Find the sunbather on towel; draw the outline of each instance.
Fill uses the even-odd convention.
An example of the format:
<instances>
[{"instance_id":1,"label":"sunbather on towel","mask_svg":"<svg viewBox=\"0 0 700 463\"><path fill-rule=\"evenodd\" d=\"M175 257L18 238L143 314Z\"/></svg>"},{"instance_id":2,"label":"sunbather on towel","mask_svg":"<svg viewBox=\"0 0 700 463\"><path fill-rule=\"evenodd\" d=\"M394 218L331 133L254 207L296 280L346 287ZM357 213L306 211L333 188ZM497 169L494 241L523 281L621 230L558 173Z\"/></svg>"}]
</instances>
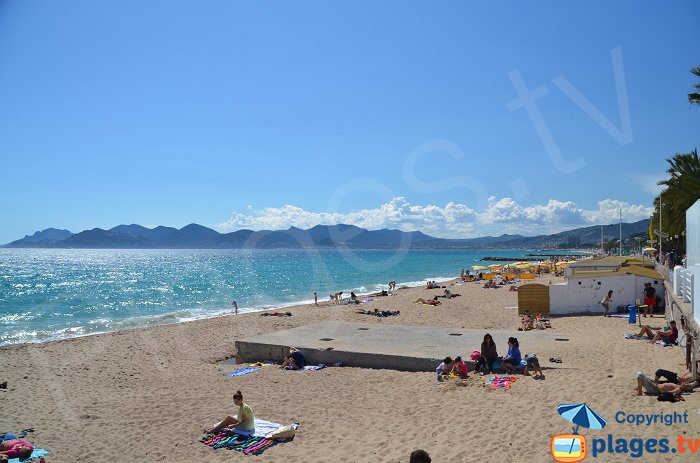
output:
<instances>
[{"instance_id":1,"label":"sunbather on towel","mask_svg":"<svg viewBox=\"0 0 700 463\"><path fill-rule=\"evenodd\" d=\"M33 451L33 446L27 441L20 439L11 439L0 442L0 462L7 462L11 458L18 458L25 459L30 457Z\"/></svg>"},{"instance_id":2,"label":"sunbather on towel","mask_svg":"<svg viewBox=\"0 0 700 463\"><path fill-rule=\"evenodd\" d=\"M246 435L251 435L255 432L254 417L253 412L249 405L244 403L241 391L237 391L233 396L233 401L235 405L239 407L236 417L228 416L214 427L204 431L209 434L216 434L225 428L233 428L234 432Z\"/></svg>"},{"instance_id":3,"label":"sunbather on towel","mask_svg":"<svg viewBox=\"0 0 700 463\"><path fill-rule=\"evenodd\" d=\"M415 303L419 303L427 305L440 305L441 303L442 302L435 300L437 299L430 300L426 300L423 298L418 298L415 302Z\"/></svg>"}]
</instances>

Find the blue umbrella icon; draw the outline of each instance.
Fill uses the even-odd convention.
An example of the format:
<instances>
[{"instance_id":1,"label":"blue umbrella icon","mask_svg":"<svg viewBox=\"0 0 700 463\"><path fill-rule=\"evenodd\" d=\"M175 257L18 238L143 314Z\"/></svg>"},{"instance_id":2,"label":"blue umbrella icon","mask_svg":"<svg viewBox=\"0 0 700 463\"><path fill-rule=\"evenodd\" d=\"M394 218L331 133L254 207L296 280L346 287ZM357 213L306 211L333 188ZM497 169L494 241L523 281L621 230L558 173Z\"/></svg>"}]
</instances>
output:
<instances>
[{"instance_id":1,"label":"blue umbrella icon","mask_svg":"<svg viewBox=\"0 0 700 463\"><path fill-rule=\"evenodd\" d=\"M564 418L576 425L573 429L573 434L578 434L578 430L580 426L591 429L601 429L605 427L607 423L607 421L589 407L585 402L581 404L563 404L558 406L557 409L558 413ZM570 454L574 444L573 438L569 452Z\"/></svg>"},{"instance_id":2,"label":"blue umbrella icon","mask_svg":"<svg viewBox=\"0 0 700 463\"><path fill-rule=\"evenodd\" d=\"M564 418L576 425L574 429L574 434L577 434L578 428L581 426L591 429L601 429L605 427L607 423L607 421L589 407L585 402L581 404L563 404L558 406L557 409L558 413Z\"/></svg>"}]
</instances>

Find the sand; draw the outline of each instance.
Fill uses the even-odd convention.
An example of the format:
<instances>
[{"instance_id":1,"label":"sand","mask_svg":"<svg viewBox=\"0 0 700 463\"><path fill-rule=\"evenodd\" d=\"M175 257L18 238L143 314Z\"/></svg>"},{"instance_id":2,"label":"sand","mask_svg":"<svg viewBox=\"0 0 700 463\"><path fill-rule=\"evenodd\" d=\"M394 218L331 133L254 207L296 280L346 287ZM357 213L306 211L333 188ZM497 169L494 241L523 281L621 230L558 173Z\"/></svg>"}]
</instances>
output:
<instances>
[{"instance_id":1,"label":"sand","mask_svg":"<svg viewBox=\"0 0 700 463\"><path fill-rule=\"evenodd\" d=\"M571 425L556 413L557 404L586 402L609 421L602 431L581 430L587 438L670 438L674 446L678 435L700 439L700 392L688 395L684 403L659 402L653 397L634 397L634 373L640 370L652 375L657 368L680 370L685 357L681 348L665 348L623 338L623 334L633 331L625 319L579 316L556 318L552 321L556 334L570 341L555 342L537 353L545 370L545 381L521 376L509 391L485 389L477 377L463 385L436 382L433 372L416 373L343 367L311 372L290 373L271 366L244 377L232 378L222 375L235 368L220 362L235 355L234 341L245 337L327 320L373 323L492 329L517 329L517 292L482 288L474 283L450 288L463 295L434 308L411 303L418 297L432 296L442 291L419 288L400 289L395 296L379 298L369 307L402 312L398 317L378 318L355 314L355 306L300 306L289 309L294 317L263 317L256 313L45 343L0 349L0 381L8 380L8 390L0 390L0 432L36 428L29 440L50 450L50 462L130 462L153 461L184 462L220 462L236 460L278 462L407 462L411 450L424 447L436 462L504 461L511 462L552 462L549 448L552 435L571 431ZM234 411L231 396L240 389L258 417L286 424L293 418L301 423L295 441L275 446L259 456L247 456L227 450L214 450L200 443L201 430ZM688 412L689 424L636 426L614 422L619 410L628 414ZM697 454L644 455L639 461L697 461ZM627 461L629 455L599 455L599 461ZM562 364L548 362L551 356L562 357ZM661 326L662 318L650 319L651 325ZM498 346L501 355L508 346Z\"/></svg>"}]
</instances>

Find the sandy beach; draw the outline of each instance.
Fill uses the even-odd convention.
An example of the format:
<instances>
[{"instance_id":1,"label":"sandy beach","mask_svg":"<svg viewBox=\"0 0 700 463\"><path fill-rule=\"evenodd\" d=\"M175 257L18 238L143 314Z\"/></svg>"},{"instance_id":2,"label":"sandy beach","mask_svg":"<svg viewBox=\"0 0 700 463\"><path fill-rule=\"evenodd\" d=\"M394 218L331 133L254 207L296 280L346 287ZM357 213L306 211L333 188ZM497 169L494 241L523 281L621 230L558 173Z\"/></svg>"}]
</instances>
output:
<instances>
[{"instance_id":1,"label":"sandy beach","mask_svg":"<svg viewBox=\"0 0 700 463\"><path fill-rule=\"evenodd\" d=\"M433 371L415 373L345 367L294 373L267 366L251 375L233 378L222 376L236 367L220 363L236 354L234 344L237 339L327 320L384 324L470 328L486 331L493 329L518 329L517 293L503 288L495 290L471 283L449 288L463 295L434 307L412 303L419 297L431 297L443 291L420 288L400 289L395 296L379 298L364 308L401 311L401 316L380 318L356 314L356 306L323 304L291 307L292 317L263 317L255 313L93 336L49 343L17 346L0 350L0 381L8 381L8 390L0 390L2 432L34 427L29 441L50 451L49 462L130 462L153 461L184 462L220 462L236 460L280 462L407 462L411 451L421 447L430 453L434 462L477 462L495 458L509 462L550 462L550 436L571 431L571 425L556 412L557 404L586 402L609 421L606 429L597 431L581 430L587 438L669 438L674 446L678 435L700 439L700 393L695 392L679 403L658 402L655 397L633 395L637 370L653 376L655 369L681 370L685 355L680 347L665 348L623 338L623 334L639 330L624 319L595 316L573 316L552 319L555 334L569 341L555 342L537 353L546 374L545 381L521 376L509 391L486 388L478 377L461 386L454 382L437 383ZM257 417L285 424L295 418L300 424L295 440L268 449L260 456L247 456L228 450L214 450L199 442L202 430L234 411L230 396L239 389ZM688 424L639 426L617 423L616 413L635 414L667 413L688 411ZM697 461L697 455L686 454L646 454L639 461ZM629 454L599 454L599 461L629 461ZM664 324L659 316L647 321L656 328ZM562 364L547 361L553 356L562 357ZM499 355L505 354L508 346L498 345ZM559 280L545 275L538 282ZM527 345L521 345L522 353L530 352Z\"/></svg>"}]
</instances>

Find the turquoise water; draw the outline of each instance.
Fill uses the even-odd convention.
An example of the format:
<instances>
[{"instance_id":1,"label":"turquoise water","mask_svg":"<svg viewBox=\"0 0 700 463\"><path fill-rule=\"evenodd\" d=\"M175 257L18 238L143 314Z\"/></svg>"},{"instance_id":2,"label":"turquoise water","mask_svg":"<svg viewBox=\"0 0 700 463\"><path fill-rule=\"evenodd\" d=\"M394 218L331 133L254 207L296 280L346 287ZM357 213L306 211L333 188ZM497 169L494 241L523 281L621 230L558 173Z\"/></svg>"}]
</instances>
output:
<instances>
[{"instance_id":1,"label":"turquoise water","mask_svg":"<svg viewBox=\"0 0 700 463\"><path fill-rule=\"evenodd\" d=\"M530 251L404 250L400 251L378 250L343 251L335 250L74 250L0 249L0 346L28 342L38 342L158 324L173 323L218 316L231 312L231 303L235 298L241 312L283 307L313 300L313 292L318 291L320 301L327 300L329 294L337 291L365 293L386 289L388 280L396 280L399 285L417 285L429 280L442 280L458 276L461 269L480 264L479 259L485 256L523 257Z\"/></svg>"}]
</instances>

